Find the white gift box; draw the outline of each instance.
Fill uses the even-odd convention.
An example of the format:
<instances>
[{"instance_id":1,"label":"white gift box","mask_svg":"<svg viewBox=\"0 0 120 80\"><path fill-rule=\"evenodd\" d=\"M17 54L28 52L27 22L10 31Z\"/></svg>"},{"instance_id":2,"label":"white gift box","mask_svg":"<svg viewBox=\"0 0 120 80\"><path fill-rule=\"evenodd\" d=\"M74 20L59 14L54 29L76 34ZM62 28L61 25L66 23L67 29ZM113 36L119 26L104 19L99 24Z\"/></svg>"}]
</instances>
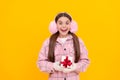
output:
<instances>
[{"instance_id":1,"label":"white gift box","mask_svg":"<svg viewBox=\"0 0 120 80\"><path fill-rule=\"evenodd\" d=\"M69 56L68 55L68 60L72 61L70 62L73 63L73 57ZM62 56L61 61L62 62L65 60L67 56ZM73 66L71 65L72 66L67 66L67 68L71 68ZM59 65L64 68L66 68L62 65L64 64Z\"/></svg>"}]
</instances>

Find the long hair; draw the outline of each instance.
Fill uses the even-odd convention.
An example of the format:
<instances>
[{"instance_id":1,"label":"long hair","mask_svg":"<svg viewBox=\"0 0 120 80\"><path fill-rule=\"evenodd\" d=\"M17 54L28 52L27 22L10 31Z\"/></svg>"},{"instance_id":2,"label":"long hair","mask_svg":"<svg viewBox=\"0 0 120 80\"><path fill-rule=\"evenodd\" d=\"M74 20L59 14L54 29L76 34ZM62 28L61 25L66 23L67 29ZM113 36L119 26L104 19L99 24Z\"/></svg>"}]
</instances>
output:
<instances>
[{"instance_id":1,"label":"long hair","mask_svg":"<svg viewBox=\"0 0 120 80\"><path fill-rule=\"evenodd\" d=\"M49 61L54 62L55 60L54 51L56 43L56 41L59 35L59 31L51 35L49 45L48 58ZM75 57L75 61L73 62L77 63L79 61L80 55L80 47L78 37L75 35L77 34L71 33L69 30L68 34L71 34L73 38L74 51L75 55L74 53ZM57 21L60 17L65 16L66 17L71 21L72 20L71 16L70 16L66 13L60 13L56 16L55 21L57 24Z\"/></svg>"}]
</instances>

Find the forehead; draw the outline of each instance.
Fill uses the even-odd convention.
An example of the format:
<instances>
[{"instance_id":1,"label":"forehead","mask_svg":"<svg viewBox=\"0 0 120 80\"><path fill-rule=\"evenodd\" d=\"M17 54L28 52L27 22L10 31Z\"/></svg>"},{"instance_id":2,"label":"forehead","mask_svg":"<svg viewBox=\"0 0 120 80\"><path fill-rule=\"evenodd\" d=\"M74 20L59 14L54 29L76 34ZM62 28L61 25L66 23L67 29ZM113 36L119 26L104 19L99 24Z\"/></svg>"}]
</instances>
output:
<instances>
[{"instance_id":1,"label":"forehead","mask_svg":"<svg viewBox=\"0 0 120 80\"><path fill-rule=\"evenodd\" d=\"M58 22L62 22L61 21L63 22L70 21L67 17L60 17L58 20Z\"/></svg>"}]
</instances>

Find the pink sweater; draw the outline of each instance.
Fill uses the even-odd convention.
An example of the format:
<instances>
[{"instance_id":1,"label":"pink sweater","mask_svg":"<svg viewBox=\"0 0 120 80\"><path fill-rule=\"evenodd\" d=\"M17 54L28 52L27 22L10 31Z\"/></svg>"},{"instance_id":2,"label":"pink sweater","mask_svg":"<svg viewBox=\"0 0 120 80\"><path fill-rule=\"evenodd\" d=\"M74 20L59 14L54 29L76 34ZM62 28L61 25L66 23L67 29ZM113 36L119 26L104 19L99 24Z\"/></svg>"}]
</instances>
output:
<instances>
[{"instance_id":1,"label":"pink sweater","mask_svg":"<svg viewBox=\"0 0 120 80\"><path fill-rule=\"evenodd\" d=\"M43 45L39 53L38 62L37 60L37 65L38 67L41 71L49 73L49 80L79 80L79 73L82 72L86 71L87 68L90 62L88 58L88 52L85 46L83 41L79 38L80 48L81 54L79 55L81 55L80 59L78 63L77 64L76 62L77 66L76 70L70 73L65 73L57 71L56 72L53 68L53 63L48 61L48 57L49 41L49 37L43 44ZM65 43L64 44L59 40L61 39L57 38L57 42L56 44L54 53L55 57L55 61L60 61L62 56L66 56L68 55L73 57L74 59L74 52L73 41L72 37L73 38L70 34L68 37L67 35L67 39Z\"/></svg>"}]
</instances>

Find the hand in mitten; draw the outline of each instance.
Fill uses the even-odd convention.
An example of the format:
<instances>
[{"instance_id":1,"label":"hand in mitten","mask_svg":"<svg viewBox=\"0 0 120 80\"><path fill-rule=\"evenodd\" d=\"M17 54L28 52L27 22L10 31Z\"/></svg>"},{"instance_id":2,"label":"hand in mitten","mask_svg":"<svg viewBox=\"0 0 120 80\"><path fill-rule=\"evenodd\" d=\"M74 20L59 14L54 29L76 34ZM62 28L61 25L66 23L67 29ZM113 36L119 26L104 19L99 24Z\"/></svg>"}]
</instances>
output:
<instances>
[{"instance_id":1,"label":"hand in mitten","mask_svg":"<svg viewBox=\"0 0 120 80\"><path fill-rule=\"evenodd\" d=\"M57 62L53 63L53 68L57 71L62 71L64 69L60 66L60 62Z\"/></svg>"},{"instance_id":2,"label":"hand in mitten","mask_svg":"<svg viewBox=\"0 0 120 80\"><path fill-rule=\"evenodd\" d=\"M65 73L69 73L76 70L76 65L77 64L73 63L70 68L64 68L63 71Z\"/></svg>"}]
</instances>

